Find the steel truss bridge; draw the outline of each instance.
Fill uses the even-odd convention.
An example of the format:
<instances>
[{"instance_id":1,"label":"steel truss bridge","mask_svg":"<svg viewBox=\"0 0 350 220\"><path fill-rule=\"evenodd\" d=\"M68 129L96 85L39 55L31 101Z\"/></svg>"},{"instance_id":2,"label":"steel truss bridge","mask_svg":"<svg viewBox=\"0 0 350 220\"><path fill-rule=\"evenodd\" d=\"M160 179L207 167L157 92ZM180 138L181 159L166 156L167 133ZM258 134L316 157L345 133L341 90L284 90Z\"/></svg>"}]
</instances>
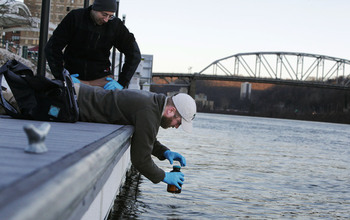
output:
<instances>
[{"instance_id":1,"label":"steel truss bridge","mask_svg":"<svg viewBox=\"0 0 350 220\"><path fill-rule=\"evenodd\" d=\"M196 80L214 80L237 81L264 83L280 84L285 85L303 86L334 89L345 90L350 90L350 60L322 55L304 53L284 52L253 52L251 53L240 53L214 61L198 73L191 74L171 73L153 73L153 78L157 77L164 80L165 84L170 85L187 86L191 89L192 84Z\"/></svg>"}]
</instances>

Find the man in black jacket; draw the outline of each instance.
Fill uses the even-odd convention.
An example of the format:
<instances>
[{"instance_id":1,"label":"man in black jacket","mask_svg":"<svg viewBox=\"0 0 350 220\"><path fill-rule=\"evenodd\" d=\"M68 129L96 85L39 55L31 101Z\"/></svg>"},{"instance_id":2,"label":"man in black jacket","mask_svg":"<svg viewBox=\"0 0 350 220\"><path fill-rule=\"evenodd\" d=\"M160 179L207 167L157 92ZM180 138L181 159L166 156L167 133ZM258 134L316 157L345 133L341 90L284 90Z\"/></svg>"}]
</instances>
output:
<instances>
[{"instance_id":1,"label":"man in black jacket","mask_svg":"<svg viewBox=\"0 0 350 220\"><path fill-rule=\"evenodd\" d=\"M102 79L103 83L101 86L110 89L120 88L120 86L127 87L141 59L141 54L133 34L129 32L121 20L113 16L117 7L116 0L95 0L92 6L82 9L73 10L69 13L65 17L53 33L45 48L46 57L51 70L53 74L56 78L60 78L64 68L68 70L71 74L78 74L79 80L89 82ZM111 71L111 64L109 59L112 46L115 46L119 51L125 55L125 62L117 82L113 80L113 74Z\"/></svg>"}]
</instances>

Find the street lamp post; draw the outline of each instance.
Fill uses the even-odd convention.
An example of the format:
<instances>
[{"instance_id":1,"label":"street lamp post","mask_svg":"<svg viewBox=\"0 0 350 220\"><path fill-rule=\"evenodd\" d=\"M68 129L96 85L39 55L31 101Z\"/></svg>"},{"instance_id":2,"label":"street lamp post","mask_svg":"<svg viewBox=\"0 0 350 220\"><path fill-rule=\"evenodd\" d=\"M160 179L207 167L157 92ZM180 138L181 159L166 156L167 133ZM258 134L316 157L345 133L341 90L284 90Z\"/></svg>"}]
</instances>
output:
<instances>
[{"instance_id":1,"label":"street lamp post","mask_svg":"<svg viewBox=\"0 0 350 220\"><path fill-rule=\"evenodd\" d=\"M116 54L116 50L114 46L113 45L112 52L112 71L114 77L115 74L115 64ZM115 13L116 15L116 17L118 17L119 9L119 0L117 0L117 9ZM119 67L121 64L122 63L119 63ZM120 55L121 57L121 52ZM119 71L118 74L120 73Z\"/></svg>"},{"instance_id":2,"label":"street lamp post","mask_svg":"<svg viewBox=\"0 0 350 220\"><path fill-rule=\"evenodd\" d=\"M37 74L40 75L45 76L46 68L46 61L45 57L44 48L47 42L48 36L49 17L50 11L50 0L42 0L41 16L40 31L39 43L38 60L38 65Z\"/></svg>"},{"instance_id":3,"label":"street lamp post","mask_svg":"<svg viewBox=\"0 0 350 220\"><path fill-rule=\"evenodd\" d=\"M121 52L120 54L119 59L119 65L118 74L120 74L122 70L122 66L121 63L122 65L122 60L123 56ZM122 19L123 23L124 25L125 23L125 21L126 15L123 15L123 21Z\"/></svg>"},{"instance_id":4,"label":"street lamp post","mask_svg":"<svg viewBox=\"0 0 350 220\"><path fill-rule=\"evenodd\" d=\"M89 0L84 0L84 8L87 8L89 5Z\"/></svg>"}]
</instances>

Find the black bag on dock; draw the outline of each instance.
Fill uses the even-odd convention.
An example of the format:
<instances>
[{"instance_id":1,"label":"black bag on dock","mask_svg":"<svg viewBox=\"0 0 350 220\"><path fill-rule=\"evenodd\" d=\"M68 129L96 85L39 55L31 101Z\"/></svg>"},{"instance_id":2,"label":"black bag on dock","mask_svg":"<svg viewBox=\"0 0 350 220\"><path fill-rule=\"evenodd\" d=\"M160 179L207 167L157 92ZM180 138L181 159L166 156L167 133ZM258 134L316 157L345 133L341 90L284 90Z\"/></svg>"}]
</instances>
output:
<instances>
[{"instance_id":1,"label":"black bag on dock","mask_svg":"<svg viewBox=\"0 0 350 220\"><path fill-rule=\"evenodd\" d=\"M14 118L46 121L69 122L77 122L79 115L79 109L77 103L77 99L73 83L68 71L63 71L63 80L54 79L52 80L40 75L34 75L31 69L16 60L8 60L0 69L0 84L1 86L2 76L4 76L13 94L19 108L19 112L10 104L5 100L1 90L0 93L0 105L3 106L7 114Z\"/></svg>"}]
</instances>

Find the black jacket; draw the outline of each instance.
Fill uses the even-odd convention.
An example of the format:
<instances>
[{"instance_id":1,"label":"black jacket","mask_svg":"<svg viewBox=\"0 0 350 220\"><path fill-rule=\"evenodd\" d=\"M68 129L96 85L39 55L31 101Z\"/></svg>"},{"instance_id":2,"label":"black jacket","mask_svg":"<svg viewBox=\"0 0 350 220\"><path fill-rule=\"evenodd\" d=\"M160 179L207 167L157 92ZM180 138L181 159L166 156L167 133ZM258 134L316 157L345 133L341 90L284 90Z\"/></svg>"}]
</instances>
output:
<instances>
[{"instance_id":1,"label":"black jacket","mask_svg":"<svg viewBox=\"0 0 350 220\"><path fill-rule=\"evenodd\" d=\"M94 80L105 76L111 74L110 69L111 64L109 59L112 46L114 46L125 55L125 62L123 66L122 71L119 76L118 82L125 87L129 82L137 68L141 59L141 55L133 34L129 32L121 20L117 18L115 18L102 25L96 25L90 16L91 6L88 8L73 10L69 12L56 29L47 44L45 49L46 57L53 75L57 78L61 77L63 67L67 69L71 74L79 74L79 79L84 80ZM62 52L65 47L64 54Z\"/></svg>"}]
</instances>

